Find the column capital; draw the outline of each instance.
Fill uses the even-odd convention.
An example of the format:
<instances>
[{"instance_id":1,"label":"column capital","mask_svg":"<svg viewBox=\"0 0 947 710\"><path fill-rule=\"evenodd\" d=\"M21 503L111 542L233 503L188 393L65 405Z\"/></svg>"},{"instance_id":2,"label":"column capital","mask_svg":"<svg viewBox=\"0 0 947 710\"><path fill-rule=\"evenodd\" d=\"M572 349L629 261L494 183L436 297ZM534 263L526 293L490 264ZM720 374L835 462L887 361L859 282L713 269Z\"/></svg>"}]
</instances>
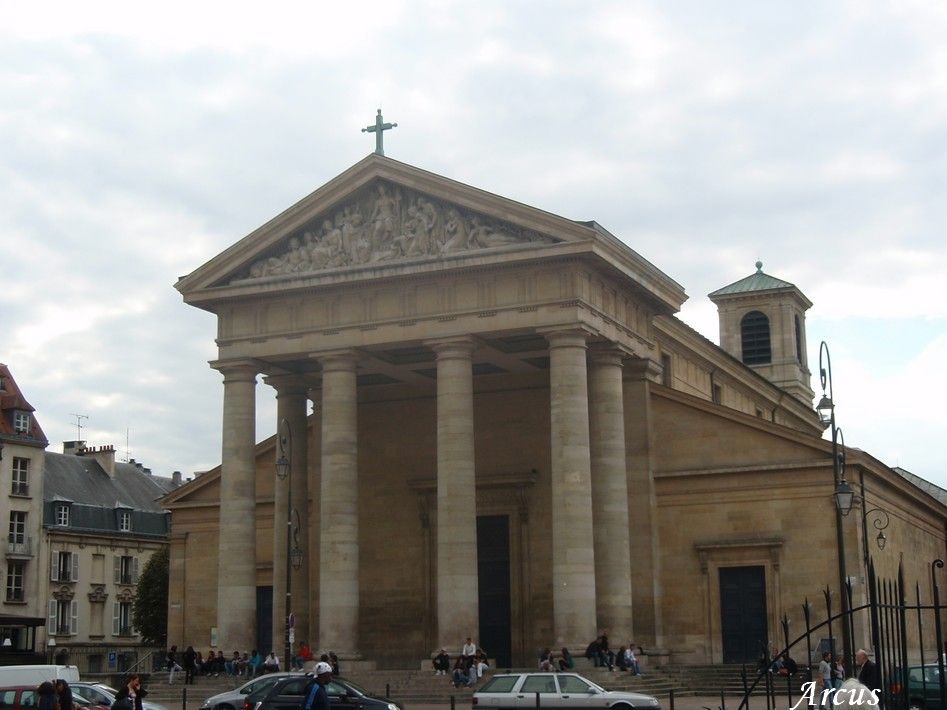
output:
<instances>
[{"instance_id":1,"label":"column capital","mask_svg":"<svg viewBox=\"0 0 947 710\"><path fill-rule=\"evenodd\" d=\"M608 366L621 367L626 354L625 350L615 343L609 341L596 343L591 344L588 349L588 359L591 364L601 366Z\"/></svg>"},{"instance_id":2,"label":"column capital","mask_svg":"<svg viewBox=\"0 0 947 710\"><path fill-rule=\"evenodd\" d=\"M286 396L303 396L307 395L310 385L304 376L294 374L282 374L278 375L269 375L264 378L264 383L276 389L278 398Z\"/></svg>"},{"instance_id":3,"label":"column capital","mask_svg":"<svg viewBox=\"0 0 947 710\"><path fill-rule=\"evenodd\" d=\"M361 354L354 348L339 349L313 353L310 356L318 361L322 367L322 372L355 372Z\"/></svg>"},{"instance_id":4,"label":"column capital","mask_svg":"<svg viewBox=\"0 0 947 710\"><path fill-rule=\"evenodd\" d=\"M660 364L648 358L629 358L624 362L623 375L624 379L632 381L651 381L657 383L661 381L662 368Z\"/></svg>"},{"instance_id":5,"label":"column capital","mask_svg":"<svg viewBox=\"0 0 947 710\"><path fill-rule=\"evenodd\" d=\"M257 361L250 359L242 359L240 360L217 360L209 362L210 366L220 372L224 377L224 383L241 381L246 382L256 382L256 377L260 371L260 365Z\"/></svg>"},{"instance_id":6,"label":"column capital","mask_svg":"<svg viewBox=\"0 0 947 710\"><path fill-rule=\"evenodd\" d=\"M550 349L562 347L575 347L588 348L588 338L591 333L588 329L578 325L572 325L546 329L539 329L536 333L545 337L549 344Z\"/></svg>"},{"instance_id":7,"label":"column capital","mask_svg":"<svg viewBox=\"0 0 947 710\"><path fill-rule=\"evenodd\" d=\"M464 335L452 337L424 341L423 345L432 349L437 355L439 360L448 357L461 357L470 358L475 347L476 343L472 336Z\"/></svg>"}]
</instances>

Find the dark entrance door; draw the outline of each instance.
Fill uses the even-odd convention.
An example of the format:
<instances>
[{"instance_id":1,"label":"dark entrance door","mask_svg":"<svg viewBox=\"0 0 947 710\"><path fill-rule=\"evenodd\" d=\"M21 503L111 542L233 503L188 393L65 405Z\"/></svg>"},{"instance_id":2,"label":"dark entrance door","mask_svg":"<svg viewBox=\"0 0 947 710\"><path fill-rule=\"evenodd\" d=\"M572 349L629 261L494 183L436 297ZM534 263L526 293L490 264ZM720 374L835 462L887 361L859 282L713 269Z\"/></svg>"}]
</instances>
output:
<instances>
[{"instance_id":1,"label":"dark entrance door","mask_svg":"<svg viewBox=\"0 0 947 710\"><path fill-rule=\"evenodd\" d=\"M281 649L275 649L271 646L273 642L272 635L273 591L272 586L256 587L256 618L257 632L256 637L257 649L264 656L272 650L277 652L278 656Z\"/></svg>"},{"instance_id":2,"label":"dark entrance door","mask_svg":"<svg viewBox=\"0 0 947 710\"><path fill-rule=\"evenodd\" d=\"M479 625L480 623L478 644L495 660L500 668L512 666L511 649L510 555L509 546L509 516L478 516L477 522Z\"/></svg>"},{"instance_id":3,"label":"dark entrance door","mask_svg":"<svg viewBox=\"0 0 947 710\"><path fill-rule=\"evenodd\" d=\"M767 644L768 635L767 630L765 590L765 574L763 566L719 568L721 619L724 663L740 663L757 660Z\"/></svg>"}]
</instances>

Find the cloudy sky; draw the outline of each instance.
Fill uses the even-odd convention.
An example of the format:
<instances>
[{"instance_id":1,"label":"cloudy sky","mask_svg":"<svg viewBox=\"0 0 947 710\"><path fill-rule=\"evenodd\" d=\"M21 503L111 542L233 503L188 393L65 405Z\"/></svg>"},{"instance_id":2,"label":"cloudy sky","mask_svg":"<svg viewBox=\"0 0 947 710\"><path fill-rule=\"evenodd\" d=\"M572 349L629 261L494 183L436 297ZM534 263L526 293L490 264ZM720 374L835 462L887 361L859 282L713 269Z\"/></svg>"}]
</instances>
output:
<instances>
[{"instance_id":1,"label":"cloudy sky","mask_svg":"<svg viewBox=\"0 0 947 710\"><path fill-rule=\"evenodd\" d=\"M85 414L83 439L127 451L161 475L207 469L220 460L221 377L205 363L214 357L214 316L183 305L172 283L372 151L375 141L358 129L371 122L378 105L399 127L387 135L386 152L393 158L570 218L595 219L684 286L690 297L680 317L716 342L718 320L706 293L751 273L758 257L768 273L797 284L814 303L806 321L816 390L819 340L830 342L837 410L848 443L947 487L947 304L942 292L947 279L947 6L942 0L877 2L512 2L188 3L19 3L5 8L0 27L0 334L0 354L32 403L55 450L77 435L72 414ZM259 438L276 428L272 390L259 386Z\"/></svg>"}]
</instances>

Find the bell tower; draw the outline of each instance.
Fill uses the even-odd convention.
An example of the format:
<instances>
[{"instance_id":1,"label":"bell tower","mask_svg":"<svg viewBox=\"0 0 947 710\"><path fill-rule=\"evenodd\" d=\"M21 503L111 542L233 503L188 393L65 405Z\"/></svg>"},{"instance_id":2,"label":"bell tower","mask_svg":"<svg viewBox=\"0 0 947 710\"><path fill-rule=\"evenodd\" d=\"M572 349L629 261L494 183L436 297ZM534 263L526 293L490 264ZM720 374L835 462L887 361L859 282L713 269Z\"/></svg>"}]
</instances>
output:
<instances>
[{"instance_id":1,"label":"bell tower","mask_svg":"<svg viewBox=\"0 0 947 710\"><path fill-rule=\"evenodd\" d=\"M768 275L762 271L762 262L756 261L756 273L708 294L718 309L720 346L728 353L776 385L810 406L814 395L810 385L811 374L807 362L805 313L812 305L811 301L793 284Z\"/></svg>"}]
</instances>

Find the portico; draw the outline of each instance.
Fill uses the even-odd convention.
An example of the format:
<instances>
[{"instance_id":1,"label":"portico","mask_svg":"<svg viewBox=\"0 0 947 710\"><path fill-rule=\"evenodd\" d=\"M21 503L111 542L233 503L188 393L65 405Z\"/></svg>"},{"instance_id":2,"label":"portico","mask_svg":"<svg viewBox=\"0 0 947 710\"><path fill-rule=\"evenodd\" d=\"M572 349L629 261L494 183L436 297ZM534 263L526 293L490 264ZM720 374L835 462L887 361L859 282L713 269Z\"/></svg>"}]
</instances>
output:
<instances>
[{"instance_id":1,"label":"portico","mask_svg":"<svg viewBox=\"0 0 947 710\"><path fill-rule=\"evenodd\" d=\"M223 445L220 490L218 629L221 647L250 648L258 641L254 603L261 578L271 576L274 634L284 618L280 579L287 564L275 525L271 575L261 574L260 545L236 532L262 498L254 486L254 393L258 374L276 391L280 418L294 421L294 439L314 442L315 456L303 444L293 458L293 506L307 512L311 527L306 571L293 584L297 639L307 638L348 658L369 656L378 642L366 633L366 620L374 618L370 561L399 544L417 542L420 549L401 552L431 578L406 585L422 592L417 654L480 634L482 590L478 577L478 514L498 507L486 499L507 496L516 512L510 526L518 569L510 573L517 626L510 647L525 654L541 637L559 645L582 646L603 626L623 635L631 632L632 608L622 384L623 362L654 360L652 317L676 310L684 296L679 286L598 226L559 218L373 154L178 283L187 302L218 314L218 368L224 375ZM368 515L379 486L411 503L413 524L392 529ZM548 586L538 585L532 560L547 557L554 541ZM522 422L535 421L547 435L538 441L535 426L503 430L504 411ZM285 494L276 489L271 503L276 520L285 519ZM373 474L382 440L394 467ZM399 430L427 424L421 439L400 440ZM301 436L306 396L319 410ZM376 410L399 410L381 427ZM535 603L548 607L548 617L536 616Z\"/></svg>"}]
</instances>

